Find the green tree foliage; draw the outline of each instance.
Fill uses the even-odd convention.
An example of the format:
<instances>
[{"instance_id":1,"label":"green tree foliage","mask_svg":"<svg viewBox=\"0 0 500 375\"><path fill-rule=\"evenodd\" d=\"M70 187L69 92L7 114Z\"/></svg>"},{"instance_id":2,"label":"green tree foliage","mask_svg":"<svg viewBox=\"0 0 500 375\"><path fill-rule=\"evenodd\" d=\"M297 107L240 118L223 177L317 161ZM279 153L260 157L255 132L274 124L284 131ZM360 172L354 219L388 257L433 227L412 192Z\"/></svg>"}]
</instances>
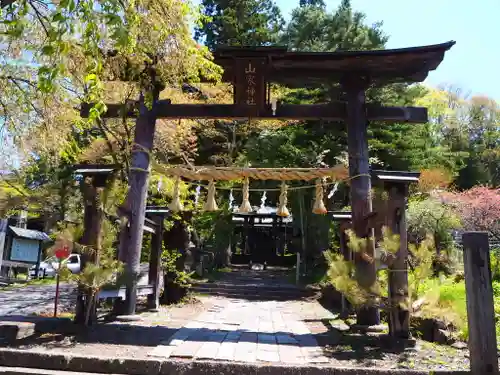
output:
<instances>
[{"instance_id":1,"label":"green tree foliage","mask_svg":"<svg viewBox=\"0 0 500 375\"><path fill-rule=\"evenodd\" d=\"M44 190L54 192L54 205L45 205L48 210L60 212L64 216L66 199L75 194L70 166L77 162L114 163L123 167L121 179L127 179L134 120L112 119L106 120L98 118L105 106L97 105L90 113L90 121L84 121L79 117L78 108L83 101L120 103L130 99L137 100L140 90L150 85L146 67L154 64L158 78L170 89L169 98L183 95L179 87L182 82L199 80L200 75L210 78L216 77L221 70L212 63L207 49L196 44L191 36L190 22L198 16L188 2L173 0L159 0L129 3L110 1L96 3L92 1L83 2L63 1L48 7L38 1L3 1L0 42L9 48L1 49L0 86L0 138L9 140L15 155L11 160L3 155L7 148L2 147L0 153L2 169L17 170L16 182L32 188L24 201L31 195L37 201L38 191ZM163 160L182 155L187 142L180 140L191 137L190 126L181 126L187 122L159 122L154 153ZM13 197L12 192L4 191L0 195ZM126 82L110 82L115 79L133 80Z\"/></svg>"},{"instance_id":2,"label":"green tree foliage","mask_svg":"<svg viewBox=\"0 0 500 375\"><path fill-rule=\"evenodd\" d=\"M440 148L447 151L441 165L449 169L455 176L455 182L460 189L467 189L477 184L488 185L495 187L500 185L500 175L499 164L500 146L499 119L500 107L494 100L484 97L473 97L468 99L461 89L452 86L439 89L429 89L427 94L417 101L418 105L429 107L430 120L424 129L433 148ZM424 157L421 161L429 167L429 161Z\"/></svg>"},{"instance_id":3,"label":"green tree foliage","mask_svg":"<svg viewBox=\"0 0 500 375\"><path fill-rule=\"evenodd\" d=\"M216 46L224 45L235 46L262 46L274 44L278 41L279 34L282 30L284 23L280 10L275 4L273 0L202 0L204 18L202 18L200 26L196 30L196 38L199 40L205 39L205 43L210 50L214 50Z\"/></svg>"},{"instance_id":4,"label":"green tree foliage","mask_svg":"<svg viewBox=\"0 0 500 375\"><path fill-rule=\"evenodd\" d=\"M105 101L122 102L128 99L136 100L140 90L151 84L148 70L153 64L156 70L155 80L160 80L167 86L176 86L187 81L197 81L201 76L216 79L221 69L213 64L207 49L196 44L191 35L189 20L198 17L188 2L173 0L161 0L127 3L111 0L97 3L92 1L81 2L63 1L49 7L38 1L19 1L3 3L0 42L10 48L1 49L0 56L3 63L0 69L0 96L1 136L13 140L21 159L27 155L45 159L57 165L63 156L78 157L82 151L80 142L71 142L76 138L87 138L87 142L97 142L95 149L100 147L113 156L121 151L127 154L132 126L116 120L98 120ZM77 110L82 101L99 103L90 112L90 122L84 122L79 118ZM112 161L126 165L126 158L116 158ZM127 80L120 86L111 80Z\"/></svg>"}]
</instances>

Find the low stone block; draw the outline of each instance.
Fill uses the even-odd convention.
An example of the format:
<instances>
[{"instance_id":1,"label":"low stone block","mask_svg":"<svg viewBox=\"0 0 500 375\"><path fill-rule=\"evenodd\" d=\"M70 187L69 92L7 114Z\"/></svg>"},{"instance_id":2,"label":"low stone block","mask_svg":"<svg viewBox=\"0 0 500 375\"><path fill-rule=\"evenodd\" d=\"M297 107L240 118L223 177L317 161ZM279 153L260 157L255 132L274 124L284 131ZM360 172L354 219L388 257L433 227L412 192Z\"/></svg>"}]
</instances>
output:
<instances>
[{"instance_id":1,"label":"low stone block","mask_svg":"<svg viewBox=\"0 0 500 375\"><path fill-rule=\"evenodd\" d=\"M256 362L257 351L243 351L237 350L234 355L234 361L238 362L242 362L251 363Z\"/></svg>"},{"instance_id":2,"label":"low stone block","mask_svg":"<svg viewBox=\"0 0 500 375\"><path fill-rule=\"evenodd\" d=\"M341 332L346 332L350 330L350 327L344 322L340 320L335 320L330 323L331 327Z\"/></svg>"},{"instance_id":3,"label":"low stone block","mask_svg":"<svg viewBox=\"0 0 500 375\"><path fill-rule=\"evenodd\" d=\"M258 350L257 355L256 357L258 361L269 362L279 362L280 360L279 353L276 351L262 351Z\"/></svg>"},{"instance_id":4,"label":"low stone block","mask_svg":"<svg viewBox=\"0 0 500 375\"><path fill-rule=\"evenodd\" d=\"M148 356L153 357L165 358L169 358L175 348L174 346L164 345L159 345L152 351L148 354Z\"/></svg>"},{"instance_id":5,"label":"low stone block","mask_svg":"<svg viewBox=\"0 0 500 375\"><path fill-rule=\"evenodd\" d=\"M202 359L216 359L221 344L217 342L205 342L196 353L195 358Z\"/></svg>"},{"instance_id":6,"label":"low stone block","mask_svg":"<svg viewBox=\"0 0 500 375\"><path fill-rule=\"evenodd\" d=\"M231 342L223 342L220 346L217 355L217 359L226 360L233 360L236 347L236 344Z\"/></svg>"},{"instance_id":7,"label":"low stone block","mask_svg":"<svg viewBox=\"0 0 500 375\"><path fill-rule=\"evenodd\" d=\"M5 321L0 323L0 341L10 343L32 336L35 332L35 324L28 322L11 322Z\"/></svg>"},{"instance_id":8,"label":"low stone block","mask_svg":"<svg viewBox=\"0 0 500 375\"><path fill-rule=\"evenodd\" d=\"M197 353L200 349L204 343L195 341L185 341L185 342L178 346L174 348L172 353L171 356L186 358L191 358L195 357Z\"/></svg>"}]
</instances>

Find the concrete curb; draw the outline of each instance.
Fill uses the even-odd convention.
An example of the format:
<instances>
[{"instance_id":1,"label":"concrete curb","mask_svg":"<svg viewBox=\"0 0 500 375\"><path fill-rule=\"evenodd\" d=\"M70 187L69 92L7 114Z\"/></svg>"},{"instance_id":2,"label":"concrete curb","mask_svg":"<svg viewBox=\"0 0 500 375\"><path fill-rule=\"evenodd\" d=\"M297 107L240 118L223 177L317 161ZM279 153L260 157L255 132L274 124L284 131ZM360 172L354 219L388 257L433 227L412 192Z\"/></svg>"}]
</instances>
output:
<instances>
[{"instance_id":1,"label":"concrete curb","mask_svg":"<svg viewBox=\"0 0 500 375\"><path fill-rule=\"evenodd\" d=\"M396 375L400 374L415 375L471 375L470 371L425 371L403 370L360 368L340 368L313 366L285 366L262 364L248 364L221 362L199 361L163 361L150 359L116 358L89 356L82 356L41 352L27 351L12 349L0 349L0 366L11 367L21 367L37 369L81 372L105 374L154 375L234 375L248 374L257 375L386 375Z\"/></svg>"}]
</instances>

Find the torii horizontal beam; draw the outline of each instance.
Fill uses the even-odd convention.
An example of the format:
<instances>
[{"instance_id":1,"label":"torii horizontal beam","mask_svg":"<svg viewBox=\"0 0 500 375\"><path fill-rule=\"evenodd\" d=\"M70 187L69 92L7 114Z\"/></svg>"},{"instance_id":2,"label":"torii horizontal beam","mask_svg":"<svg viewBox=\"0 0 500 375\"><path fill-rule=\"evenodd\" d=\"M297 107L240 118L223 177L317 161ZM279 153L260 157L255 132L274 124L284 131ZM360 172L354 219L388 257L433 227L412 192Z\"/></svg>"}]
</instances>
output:
<instances>
[{"instance_id":1,"label":"torii horizontal beam","mask_svg":"<svg viewBox=\"0 0 500 375\"><path fill-rule=\"evenodd\" d=\"M159 101L155 109L158 118L183 119L195 118L218 119L240 119L247 118L270 119L323 119L333 121L345 121L347 117L347 104L340 102L325 104L299 105L284 104L278 105L274 115L270 104L256 113L252 106L229 104L170 104L169 100ZM375 121L394 122L424 123L428 122L428 115L427 108L417 107L386 107L373 104L366 104L366 112L367 120L371 122ZM134 102L127 105L117 104L107 104L107 110L101 117L106 118L137 117L138 103ZM81 117L88 117L92 104L83 103L81 111Z\"/></svg>"}]
</instances>

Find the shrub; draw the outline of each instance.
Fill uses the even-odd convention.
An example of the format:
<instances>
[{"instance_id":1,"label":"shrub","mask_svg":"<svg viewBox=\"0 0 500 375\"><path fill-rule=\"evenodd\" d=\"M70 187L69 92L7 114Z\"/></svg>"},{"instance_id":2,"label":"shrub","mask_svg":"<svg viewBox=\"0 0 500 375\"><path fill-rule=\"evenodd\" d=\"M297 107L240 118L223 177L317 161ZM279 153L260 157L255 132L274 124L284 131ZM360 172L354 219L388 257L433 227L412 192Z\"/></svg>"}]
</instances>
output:
<instances>
[{"instance_id":1,"label":"shrub","mask_svg":"<svg viewBox=\"0 0 500 375\"><path fill-rule=\"evenodd\" d=\"M415 317L433 319L437 317L456 328L459 336L464 339L468 337L467 324L467 316L465 292L465 284L463 280L456 282L454 277L434 277L432 266L435 252L434 241L430 235L418 245L409 244L410 264L408 272L408 300L404 302L404 306L410 310L410 316ZM355 276L355 265L351 262L343 260L342 255L328 251L326 255L329 264L328 277L331 284L348 299L350 303L357 307L367 306L390 307L390 303L387 299L387 271L379 271L377 281L369 290L362 288ZM399 236L393 234L384 227L383 240L379 243L381 255L380 261L390 262L395 252L399 251ZM367 245L367 239L358 239L353 233L349 231L349 248L356 253L362 253ZM360 254L364 259L368 254ZM500 284L494 287L500 288Z\"/></svg>"},{"instance_id":2,"label":"shrub","mask_svg":"<svg viewBox=\"0 0 500 375\"><path fill-rule=\"evenodd\" d=\"M407 223L408 221L408 232L410 241L418 243L426 238L430 234L434 238L436 250L448 252L453 248L453 239L450 232L455 229L459 229L461 226L460 218L453 212L451 208L443 204L437 199L429 197L422 200L413 199L409 201Z\"/></svg>"}]
</instances>

